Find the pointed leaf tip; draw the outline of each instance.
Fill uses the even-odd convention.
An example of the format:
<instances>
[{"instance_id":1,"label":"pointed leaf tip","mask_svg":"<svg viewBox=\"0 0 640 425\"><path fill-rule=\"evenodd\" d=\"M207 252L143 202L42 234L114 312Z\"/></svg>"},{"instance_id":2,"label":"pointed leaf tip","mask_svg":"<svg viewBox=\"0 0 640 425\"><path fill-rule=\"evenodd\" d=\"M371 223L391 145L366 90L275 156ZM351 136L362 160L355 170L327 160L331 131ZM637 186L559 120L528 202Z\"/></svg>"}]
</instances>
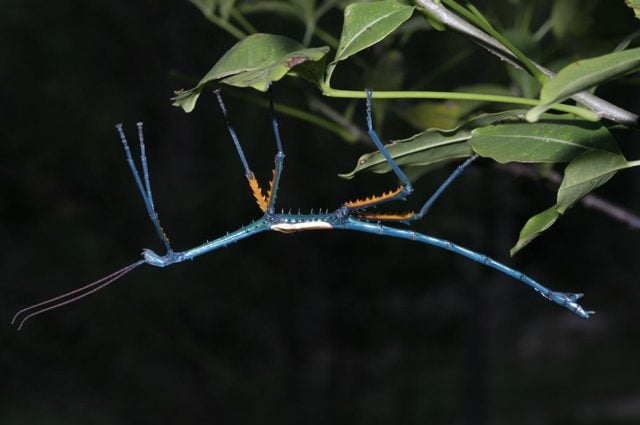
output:
<instances>
[{"instance_id":1,"label":"pointed leaf tip","mask_svg":"<svg viewBox=\"0 0 640 425\"><path fill-rule=\"evenodd\" d=\"M535 122L539 115L553 105L563 101L580 92L603 83L620 78L640 70L640 48L632 48L574 62L561 69L556 75L545 82L541 90L540 97L542 104L532 109L527 115L527 120Z\"/></svg>"},{"instance_id":2,"label":"pointed leaf tip","mask_svg":"<svg viewBox=\"0 0 640 425\"><path fill-rule=\"evenodd\" d=\"M517 243L510 249L510 255L513 256L526 246L543 232L552 226L556 222L560 215L556 210L555 205L532 217L526 222L521 231Z\"/></svg>"},{"instance_id":3,"label":"pointed leaf tip","mask_svg":"<svg viewBox=\"0 0 640 425\"><path fill-rule=\"evenodd\" d=\"M384 0L370 3L355 3L346 7L344 13L344 22L340 40L336 55L332 63L342 61L382 40L410 18L416 7L407 5L397 0Z\"/></svg>"},{"instance_id":4,"label":"pointed leaf tip","mask_svg":"<svg viewBox=\"0 0 640 425\"><path fill-rule=\"evenodd\" d=\"M192 112L198 99L202 89L197 87L190 90L178 90L174 92L175 96L171 98L173 106L180 107L187 113Z\"/></svg>"}]
</instances>

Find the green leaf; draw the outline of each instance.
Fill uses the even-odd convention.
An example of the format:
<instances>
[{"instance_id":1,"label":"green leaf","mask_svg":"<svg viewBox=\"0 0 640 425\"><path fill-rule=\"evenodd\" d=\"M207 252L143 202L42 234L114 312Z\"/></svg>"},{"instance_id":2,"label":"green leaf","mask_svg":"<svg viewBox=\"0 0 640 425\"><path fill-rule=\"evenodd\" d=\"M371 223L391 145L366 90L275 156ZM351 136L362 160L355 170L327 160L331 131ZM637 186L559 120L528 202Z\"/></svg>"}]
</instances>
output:
<instances>
[{"instance_id":1,"label":"green leaf","mask_svg":"<svg viewBox=\"0 0 640 425\"><path fill-rule=\"evenodd\" d=\"M194 109L198 99L203 87L202 86L198 86L194 88L186 91L184 90L179 90L174 92L175 96L171 98L173 106L181 107L185 112L189 113Z\"/></svg>"},{"instance_id":2,"label":"green leaf","mask_svg":"<svg viewBox=\"0 0 640 425\"><path fill-rule=\"evenodd\" d=\"M560 215L553 206L542 212L530 218L523 227L519 235L519 238L516 244L510 250L510 256L514 255L542 233L553 225L559 217Z\"/></svg>"},{"instance_id":3,"label":"green leaf","mask_svg":"<svg viewBox=\"0 0 640 425\"><path fill-rule=\"evenodd\" d=\"M186 112L191 112L204 85L215 80L219 80L223 83L239 87L252 87L260 91L265 91L272 82L280 80L294 68L309 66L308 62L315 62L320 60L329 52L329 47L306 48L296 41L283 36L267 34L253 34L235 44L213 67L200 81L196 87L186 91L181 90L176 92L173 105L182 107ZM309 76L320 74L317 70L312 67L299 74Z\"/></svg>"},{"instance_id":4,"label":"green leaf","mask_svg":"<svg viewBox=\"0 0 640 425\"><path fill-rule=\"evenodd\" d=\"M322 57L322 58L316 61L308 61L301 64L297 66L288 73L288 75L298 77L318 86L324 77L326 66L326 57Z\"/></svg>"},{"instance_id":5,"label":"green leaf","mask_svg":"<svg viewBox=\"0 0 640 425\"><path fill-rule=\"evenodd\" d=\"M385 0L380 2L362 3L357 3L347 6L344 13L344 23L338 49L332 64L339 62L376 43L383 39L411 17L415 7L404 4L396 0Z\"/></svg>"},{"instance_id":6,"label":"green leaf","mask_svg":"<svg viewBox=\"0 0 640 425\"><path fill-rule=\"evenodd\" d=\"M628 7L632 8L634 12L636 17L640 19L640 0L625 0L626 3Z\"/></svg>"},{"instance_id":7,"label":"green leaf","mask_svg":"<svg viewBox=\"0 0 640 425\"><path fill-rule=\"evenodd\" d=\"M564 68L554 77L545 82L542 88L540 98L542 104L531 109L527 114L527 120L536 121L542 112L546 111L553 104L564 101L573 95L598 84L619 78L640 70L640 47L616 52L593 58L574 62Z\"/></svg>"},{"instance_id":8,"label":"green leaf","mask_svg":"<svg viewBox=\"0 0 640 425\"><path fill-rule=\"evenodd\" d=\"M582 154L569 163L565 170L565 174L557 195L557 201L555 205L529 219L521 231L517 243L510 251L512 256L554 224L560 216L586 195L604 184L620 170L640 165L638 161L628 162L620 152L610 152L599 150L593 150Z\"/></svg>"},{"instance_id":9,"label":"green leaf","mask_svg":"<svg viewBox=\"0 0 640 425\"><path fill-rule=\"evenodd\" d=\"M615 153L600 151L591 151L583 154L575 159L566 167L564 177L558 192L556 208L558 212L563 214L578 201L587 194L606 183L617 171L629 167L629 164L621 153Z\"/></svg>"},{"instance_id":10,"label":"green leaf","mask_svg":"<svg viewBox=\"0 0 640 425\"><path fill-rule=\"evenodd\" d=\"M448 135L437 130L431 129L407 139L398 141L386 146L390 154L400 166L421 166L434 165L454 159L466 158L474 153L466 141L470 138L468 134ZM356 167L351 172L338 175L343 178L350 179L354 177L356 173L367 170L377 173L385 173L391 170L389 164L379 152L375 151L361 156L358 160Z\"/></svg>"},{"instance_id":11,"label":"green leaf","mask_svg":"<svg viewBox=\"0 0 640 425\"><path fill-rule=\"evenodd\" d=\"M471 137L471 130L479 126L485 126L495 122L511 118L516 115L522 115L523 111L508 111L496 114L486 114L478 116L457 128L448 130L430 129L403 140L396 141L386 147L393 159L402 167L431 166L435 168L445 165L452 160L469 157L473 152L468 142ZM366 170L378 173L385 173L391 170L388 163L378 150L360 157L355 168L351 172L339 175L341 177L349 179L354 177L356 173Z\"/></svg>"},{"instance_id":12,"label":"green leaf","mask_svg":"<svg viewBox=\"0 0 640 425\"><path fill-rule=\"evenodd\" d=\"M554 115L546 114L540 122L536 123L516 122L502 123L475 129L470 143L475 152L485 157L489 157L501 163L516 162L548 163L567 162L585 152L592 151L603 151L615 153L619 152L617 145L607 128L599 124L576 119L569 115Z\"/></svg>"},{"instance_id":13,"label":"green leaf","mask_svg":"<svg viewBox=\"0 0 640 425\"><path fill-rule=\"evenodd\" d=\"M568 97L590 87L640 70L640 48L634 48L604 55L594 58L582 60L572 63L560 70L556 76L545 83L541 91L540 100L545 103L554 102Z\"/></svg>"}]
</instances>

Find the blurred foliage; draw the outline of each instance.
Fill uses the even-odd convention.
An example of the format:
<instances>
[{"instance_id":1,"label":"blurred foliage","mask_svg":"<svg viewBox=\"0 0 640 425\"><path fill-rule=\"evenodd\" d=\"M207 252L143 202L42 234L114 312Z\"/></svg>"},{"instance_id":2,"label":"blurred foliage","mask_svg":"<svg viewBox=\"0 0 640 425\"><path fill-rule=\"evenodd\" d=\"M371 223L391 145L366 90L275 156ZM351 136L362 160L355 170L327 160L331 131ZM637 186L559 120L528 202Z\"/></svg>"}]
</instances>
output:
<instances>
[{"instance_id":1,"label":"blurred foliage","mask_svg":"<svg viewBox=\"0 0 640 425\"><path fill-rule=\"evenodd\" d=\"M317 232L286 237L269 233L192 262L164 270L140 269L90 299L36 319L18 334L8 326L0 328L0 424L310 423L631 424L640 422L636 362L640 354L637 237L621 224L585 208L575 206L573 216L530 245L515 266L553 286L587 293L585 303L599 312L594 319L583 322L494 272L439 250L357 234ZM213 25L189 2L98 0L92 2L5 0L0 18L2 62L0 80L4 101L0 103L0 239L0 311L7 320L25 305L98 278L134 260L142 247L159 248L129 173L113 124L122 120L131 133L137 120L144 120L156 205L176 248L191 246L243 225L258 215L214 98L204 95L196 112L187 115L169 104L174 89L193 86L238 39ZM639 23L624 2L589 1L558 19L565 1L490 0L475 3L490 21L532 58L557 70L571 61L611 52ZM523 221L555 198L541 183L513 176L487 163L470 170L415 229L450 239L503 260ZM402 63L403 77L388 80L405 87L453 90L459 86L491 83L525 94L538 90L531 80L512 78L510 68L457 34L429 30L410 20L404 33L360 53L362 60L373 64L391 50L390 70ZM280 119L287 158L280 197L283 207L326 208L389 186L388 175L363 175L351 180L337 179L371 146L344 143L331 132L286 116ZM285 2L220 2L217 10L232 18L236 10L262 31L290 36L306 46L327 45L342 26L342 2L334 2L319 16L309 13L312 1L300 1L277 16L268 10ZM228 107L258 177L269 177L274 149L266 109L227 91ZM618 176L598 193L634 211L640 211L638 176L634 171ZM631 110L640 110L637 77L631 76L616 84L599 87L597 94ZM419 103L403 100L385 106L384 137L399 140L414 131L400 116ZM308 112L314 88L287 78L275 88L278 101ZM355 60L346 62L334 76L335 86L353 87L369 77ZM339 111L358 127L365 124L361 101L324 100L327 108ZM445 168L422 179L411 202L420 203L449 173ZM637 134L616 130L615 136L627 158L638 158ZM451 112L465 119L453 102Z\"/></svg>"}]
</instances>

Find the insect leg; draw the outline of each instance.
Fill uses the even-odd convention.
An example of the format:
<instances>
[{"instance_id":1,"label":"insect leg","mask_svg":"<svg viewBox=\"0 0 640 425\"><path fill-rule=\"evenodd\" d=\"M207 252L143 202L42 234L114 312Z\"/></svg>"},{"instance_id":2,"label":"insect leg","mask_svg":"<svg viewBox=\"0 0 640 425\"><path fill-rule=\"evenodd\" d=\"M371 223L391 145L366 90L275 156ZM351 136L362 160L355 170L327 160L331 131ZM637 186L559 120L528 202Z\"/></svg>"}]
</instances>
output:
<instances>
[{"instance_id":1,"label":"insect leg","mask_svg":"<svg viewBox=\"0 0 640 425\"><path fill-rule=\"evenodd\" d=\"M137 123L141 157L142 171L144 181L144 185L134 161L121 123L116 125L123 146L127 160L137 186L143 199L146 209L160 239L163 243L168 253L173 252L168 239L160 223L159 218L154 206L150 183L148 167L143 134L143 123Z\"/></svg>"},{"instance_id":2,"label":"insect leg","mask_svg":"<svg viewBox=\"0 0 640 425\"><path fill-rule=\"evenodd\" d=\"M455 169L449 176L438 188L431 196L423 206L420 211L410 218L408 220L418 220L424 216L430 209L435 202L455 179L457 179L467 167L473 163L478 157L478 154L473 154Z\"/></svg>"},{"instance_id":3,"label":"insect leg","mask_svg":"<svg viewBox=\"0 0 640 425\"><path fill-rule=\"evenodd\" d=\"M418 213L411 212L398 214L396 213L373 213L364 212L358 215L362 219L384 221L406 222L415 221L421 219L430 209L436 201L444 192L452 182L458 178L468 166L469 166L478 158L478 154L473 154L455 169L449 176L438 188L431 196L423 206Z\"/></svg>"},{"instance_id":4,"label":"insect leg","mask_svg":"<svg viewBox=\"0 0 640 425\"><path fill-rule=\"evenodd\" d=\"M375 206L392 201L406 198L413 190L411 183L405 174L393 159L381 141L377 133L373 128L372 105L372 90L366 89L367 98L366 99L366 110L367 130L370 137L393 171L402 184L396 189L379 195L347 202L343 205L352 210L363 210L370 207Z\"/></svg>"},{"instance_id":5,"label":"insect leg","mask_svg":"<svg viewBox=\"0 0 640 425\"><path fill-rule=\"evenodd\" d=\"M273 95L273 88L269 86L269 111L271 119L274 136L276 141L277 151L274 161L275 163L275 167L273 173L273 177L270 184L268 199L268 209L269 213L273 214L275 210L275 202L277 194L280 178L282 172L285 155L283 151L281 137L279 131L279 126L274 108Z\"/></svg>"},{"instance_id":6,"label":"insect leg","mask_svg":"<svg viewBox=\"0 0 640 425\"><path fill-rule=\"evenodd\" d=\"M230 121L226 107L220 93L220 89L216 89L214 93L217 99L222 113L224 117L227 128L233 141L245 171L245 176L247 179L253 195L256 200L259 207L263 212L267 212L269 204L268 199L271 196L269 192L265 195L253 172L250 168L249 165L239 141L236 131Z\"/></svg>"}]
</instances>

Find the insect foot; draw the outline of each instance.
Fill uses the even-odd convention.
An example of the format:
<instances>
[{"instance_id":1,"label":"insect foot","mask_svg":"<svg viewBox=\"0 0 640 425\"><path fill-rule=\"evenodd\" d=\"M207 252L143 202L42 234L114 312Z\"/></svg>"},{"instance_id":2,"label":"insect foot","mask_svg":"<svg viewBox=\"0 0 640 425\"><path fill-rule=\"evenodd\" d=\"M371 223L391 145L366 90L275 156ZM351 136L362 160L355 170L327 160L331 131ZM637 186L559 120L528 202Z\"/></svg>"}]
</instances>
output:
<instances>
[{"instance_id":1,"label":"insect foot","mask_svg":"<svg viewBox=\"0 0 640 425\"><path fill-rule=\"evenodd\" d=\"M143 249L143 253L142 253L144 261L148 264L157 267L165 267L178 262L183 261L180 255L174 252L173 251L163 256L158 255L153 251L149 249Z\"/></svg>"},{"instance_id":2,"label":"insect foot","mask_svg":"<svg viewBox=\"0 0 640 425\"><path fill-rule=\"evenodd\" d=\"M585 311L576 301L585 295L581 293L569 293L550 291L546 298L568 309L583 318L588 319L590 315L595 314L595 311Z\"/></svg>"}]
</instances>

